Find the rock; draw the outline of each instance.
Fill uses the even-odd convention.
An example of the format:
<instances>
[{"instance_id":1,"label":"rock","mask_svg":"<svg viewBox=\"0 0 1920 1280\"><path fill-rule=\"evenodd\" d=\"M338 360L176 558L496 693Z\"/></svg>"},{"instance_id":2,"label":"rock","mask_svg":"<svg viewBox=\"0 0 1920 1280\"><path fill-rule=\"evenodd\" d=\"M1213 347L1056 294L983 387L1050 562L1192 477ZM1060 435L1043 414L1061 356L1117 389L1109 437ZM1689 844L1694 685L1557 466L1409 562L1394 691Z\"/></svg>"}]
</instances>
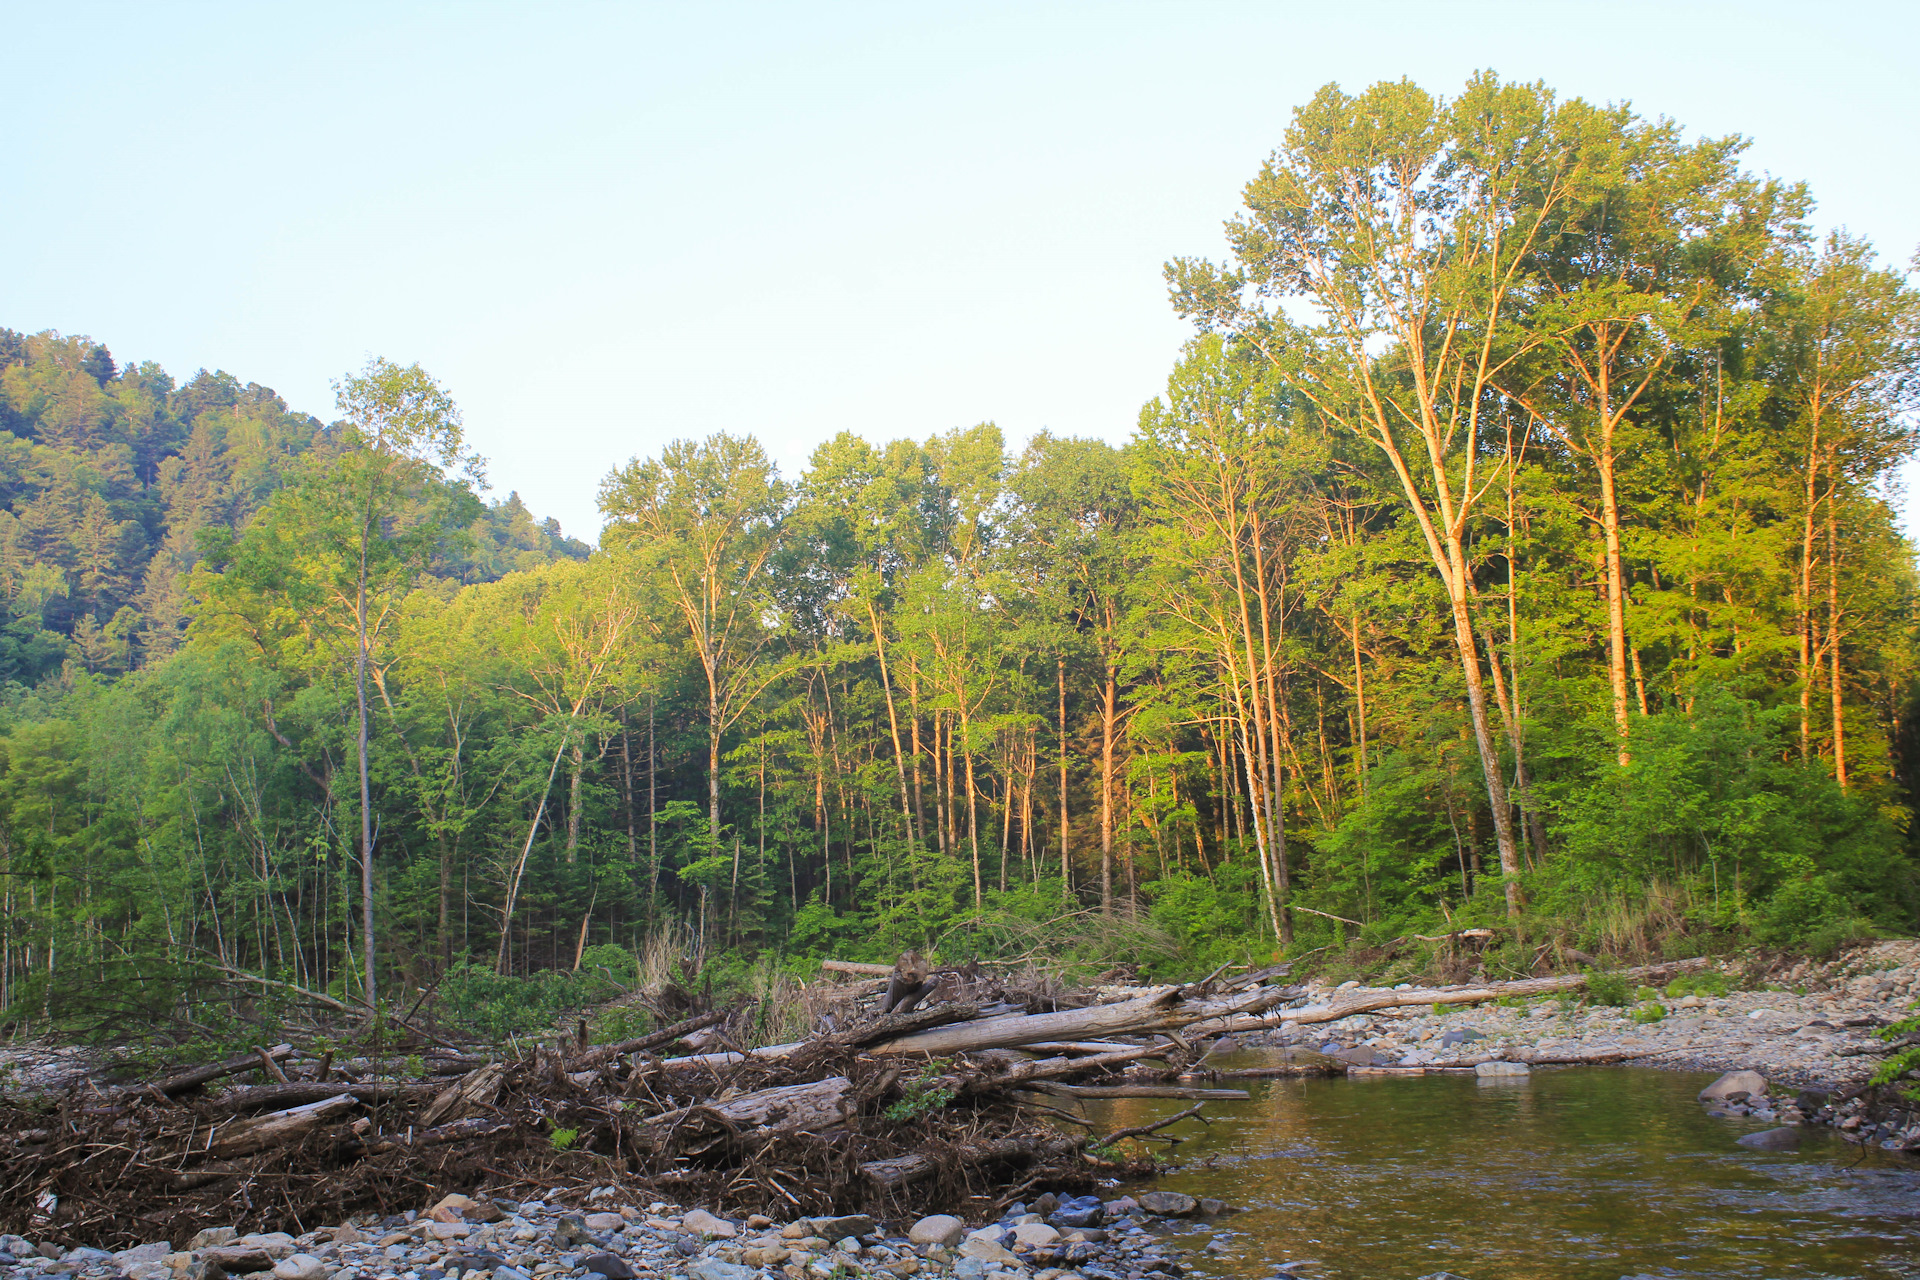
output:
<instances>
[{"instance_id":1,"label":"rock","mask_svg":"<svg viewBox=\"0 0 1920 1280\"><path fill-rule=\"evenodd\" d=\"M1451 1272L1443 1271L1420 1277L1417 1280L1466 1280L1466 1278Z\"/></svg>"},{"instance_id":2,"label":"rock","mask_svg":"<svg viewBox=\"0 0 1920 1280\"><path fill-rule=\"evenodd\" d=\"M200 1230L191 1239L188 1246L190 1251L198 1251L211 1247L229 1244L237 1238L238 1233L233 1227L213 1227Z\"/></svg>"},{"instance_id":3,"label":"rock","mask_svg":"<svg viewBox=\"0 0 1920 1280\"><path fill-rule=\"evenodd\" d=\"M356 1245L366 1243L368 1238L359 1230L350 1223L345 1223L332 1229L332 1237L335 1244L342 1245Z\"/></svg>"},{"instance_id":4,"label":"rock","mask_svg":"<svg viewBox=\"0 0 1920 1280\"><path fill-rule=\"evenodd\" d=\"M250 1234L239 1237L234 1243L238 1245L263 1250L270 1259L277 1260L288 1256L295 1251L295 1238L285 1232L272 1232Z\"/></svg>"},{"instance_id":5,"label":"rock","mask_svg":"<svg viewBox=\"0 0 1920 1280\"><path fill-rule=\"evenodd\" d=\"M992 1239L978 1232L967 1237L962 1243L959 1251L963 1259L975 1259L985 1263L1007 1266L1018 1266L1019 1260L1014 1254Z\"/></svg>"},{"instance_id":6,"label":"rock","mask_svg":"<svg viewBox=\"0 0 1920 1280\"><path fill-rule=\"evenodd\" d=\"M731 1239L737 1237L738 1230L733 1223L700 1209L693 1209L682 1216L682 1226L687 1231L720 1239Z\"/></svg>"},{"instance_id":7,"label":"rock","mask_svg":"<svg viewBox=\"0 0 1920 1280\"><path fill-rule=\"evenodd\" d=\"M445 1240L462 1239L468 1236L473 1228L464 1222L430 1221L425 1224L425 1236L429 1239Z\"/></svg>"},{"instance_id":8,"label":"rock","mask_svg":"<svg viewBox=\"0 0 1920 1280\"><path fill-rule=\"evenodd\" d=\"M1227 1212L1228 1206L1224 1201L1214 1198L1203 1197L1198 1199L1198 1210L1201 1215L1211 1217Z\"/></svg>"},{"instance_id":9,"label":"rock","mask_svg":"<svg viewBox=\"0 0 1920 1280\"><path fill-rule=\"evenodd\" d=\"M908 1240L915 1245L952 1245L965 1234L966 1228L963 1219L950 1215L941 1214L924 1217L913 1224L908 1231Z\"/></svg>"},{"instance_id":10,"label":"rock","mask_svg":"<svg viewBox=\"0 0 1920 1280\"><path fill-rule=\"evenodd\" d=\"M1500 1077L1522 1077L1531 1075L1530 1067L1524 1063L1504 1061L1492 1061L1477 1064L1474 1069L1476 1076L1481 1078Z\"/></svg>"},{"instance_id":11,"label":"rock","mask_svg":"<svg viewBox=\"0 0 1920 1280\"><path fill-rule=\"evenodd\" d=\"M208 1258L202 1257L191 1261L185 1269L176 1273L178 1280L227 1280L227 1274L218 1263Z\"/></svg>"},{"instance_id":12,"label":"rock","mask_svg":"<svg viewBox=\"0 0 1920 1280\"><path fill-rule=\"evenodd\" d=\"M909 1257L898 1259L887 1265L886 1270L903 1280L918 1274L924 1265L919 1259Z\"/></svg>"},{"instance_id":13,"label":"rock","mask_svg":"<svg viewBox=\"0 0 1920 1280\"><path fill-rule=\"evenodd\" d=\"M859 1237L871 1234L876 1230L876 1225L871 1216L860 1214L829 1217L813 1218L804 1220L813 1228L813 1234L829 1240L837 1240L849 1236Z\"/></svg>"},{"instance_id":14,"label":"rock","mask_svg":"<svg viewBox=\"0 0 1920 1280\"><path fill-rule=\"evenodd\" d=\"M455 1193L444 1197L429 1210L426 1216L436 1222L450 1223L467 1221L467 1211L477 1207L475 1201L464 1195Z\"/></svg>"},{"instance_id":15,"label":"rock","mask_svg":"<svg viewBox=\"0 0 1920 1280\"><path fill-rule=\"evenodd\" d=\"M211 1263L227 1274L237 1274L270 1270L277 1259L263 1249L236 1242L201 1250L204 1260Z\"/></svg>"},{"instance_id":16,"label":"rock","mask_svg":"<svg viewBox=\"0 0 1920 1280\"><path fill-rule=\"evenodd\" d=\"M963 1258L953 1267L952 1274L955 1280L985 1280L988 1270L987 1261L975 1258Z\"/></svg>"},{"instance_id":17,"label":"rock","mask_svg":"<svg viewBox=\"0 0 1920 1280\"><path fill-rule=\"evenodd\" d=\"M554 1246L563 1250L570 1248L585 1240L588 1234L584 1221L580 1216L573 1214L564 1214L558 1220L552 1232L552 1241Z\"/></svg>"},{"instance_id":18,"label":"rock","mask_svg":"<svg viewBox=\"0 0 1920 1280\"><path fill-rule=\"evenodd\" d=\"M1097 1199L1088 1198L1064 1202L1049 1215L1048 1220L1054 1226L1067 1230L1096 1227L1105 1220L1106 1210Z\"/></svg>"},{"instance_id":19,"label":"rock","mask_svg":"<svg viewBox=\"0 0 1920 1280\"><path fill-rule=\"evenodd\" d=\"M618 1212L597 1212L584 1215L584 1225L593 1233L622 1231L626 1225L626 1219Z\"/></svg>"},{"instance_id":20,"label":"rock","mask_svg":"<svg viewBox=\"0 0 1920 1280\"><path fill-rule=\"evenodd\" d=\"M591 1273L596 1273L610 1280L634 1280L635 1273L626 1261L612 1254L601 1252L583 1257L578 1265Z\"/></svg>"},{"instance_id":21,"label":"rock","mask_svg":"<svg viewBox=\"0 0 1920 1280\"><path fill-rule=\"evenodd\" d=\"M1160 1216L1183 1217L1193 1214L1198 1209L1198 1201L1193 1197L1178 1193L1159 1191L1151 1191L1142 1194L1137 1198L1141 1207L1150 1213Z\"/></svg>"},{"instance_id":22,"label":"rock","mask_svg":"<svg viewBox=\"0 0 1920 1280\"><path fill-rule=\"evenodd\" d=\"M1472 1028L1459 1028L1447 1031L1440 1038L1440 1044L1444 1047L1454 1047L1480 1040L1485 1039L1484 1034Z\"/></svg>"},{"instance_id":23,"label":"rock","mask_svg":"<svg viewBox=\"0 0 1920 1280\"><path fill-rule=\"evenodd\" d=\"M136 1268L156 1265L173 1252L172 1245L167 1240L143 1244L111 1255L114 1264L124 1273L130 1273Z\"/></svg>"},{"instance_id":24,"label":"rock","mask_svg":"<svg viewBox=\"0 0 1920 1280\"><path fill-rule=\"evenodd\" d=\"M1750 1070L1727 1072L1700 1091L1697 1097L1697 1101L1728 1100L1734 1094L1765 1094L1769 1083L1760 1073Z\"/></svg>"},{"instance_id":25,"label":"rock","mask_svg":"<svg viewBox=\"0 0 1920 1280\"><path fill-rule=\"evenodd\" d=\"M1798 1128L1784 1127L1747 1134L1735 1139L1738 1144L1755 1150L1772 1151L1791 1150L1799 1147L1800 1135Z\"/></svg>"},{"instance_id":26,"label":"rock","mask_svg":"<svg viewBox=\"0 0 1920 1280\"><path fill-rule=\"evenodd\" d=\"M791 1255L791 1251L781 1247L759 1247L744 1250L741 1258L742 1264L757 1268L770 1268L786 1262ZM611 1277L610 1280L620 1280L620 1277Z\"/></svg>"},{"instance_id":27,"label":"rock","mask_svg":"<svg viewBox=\"0 0 1920 1280\"><path fill-rule=\"evenodd\" d=\"M1014 1227L1013 1232L1015 1243L1037 1247L1053 1244L1061 1239L1061 1233L1056 1228L1043 1222L1022 1224Z\"/></svg>"},{"instance_id":28,"label":"rock","mask_svg":"<svg viewBox=\"0 0 1920 1280\"><path fill-rule=\"evenodd\" d=\"M1803 1113L1810 1114L1827 1104L1830 1097L1828 1090L1818 1089L1803 1089L1797 1093L1795 1104Z\"/></svg>"},{"instance_id":29,"label":"rock","mask_svg":"<svg viewBox=\"0 0 1920 1280\"><path fill-rule=\"evenodd\" d=\"M277 1261L271 1271L276 1280L323 1280L333 1269L320 1259L306 1253L296 1253Z\"/></svg>"}]
</instances>

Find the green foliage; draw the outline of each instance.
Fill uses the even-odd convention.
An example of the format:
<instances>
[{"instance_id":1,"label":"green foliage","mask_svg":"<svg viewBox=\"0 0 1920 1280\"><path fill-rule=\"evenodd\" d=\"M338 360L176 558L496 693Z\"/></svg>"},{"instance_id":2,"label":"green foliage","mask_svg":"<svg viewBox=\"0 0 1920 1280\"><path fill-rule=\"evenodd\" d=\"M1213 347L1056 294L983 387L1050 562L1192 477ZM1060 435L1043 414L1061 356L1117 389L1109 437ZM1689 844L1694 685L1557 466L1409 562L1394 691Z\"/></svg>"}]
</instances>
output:
<instances>
[{"instance_id":1,"label":"green foliage","mask_svg":"<svg viewBox=\"0 0 1920 1280\"><path fill-rule=\"evenodd\" d=\"M1709 969L1678 976L1669 983L1665 991L1667 997L1676 999L1691 995L1708 998L1722 998L1729 994L1731 985L1725 974L1719 971Z\"/></svg>"},{"instance_id":2,"label":"green foliage","mask_svg":"<svg viewBox=\"0 0 1920 1280\"><path fill-rule=\"evenodd\" d=\"M578 1137L578 1130L573 1128L562 1128L555 1125L550 1132L550 1143L554 1151L563 1152L570 1149Z\"/></svg>"},{"instance_id":3,"label":"green foliage","mask_svg":"<svg viewBox=\"0 0 1920 1280\"><path fill-rule=\"evenodd\" d=\"M1626 1007L1633 997L1627 979L1617 973L1589 968L1584 970L1586 977L1585 991L1588 1003L1597 1006L1621 1008Z\"/></svg>"},{"instance_id":4,"label":"green foliage","mask_svg":"<svg viewBox=\"0 0 1920 1280\"><path fill-rule=\"evenodd\" d=\"M903 1124L945 1107L956 1095L951 1085L942 1083L942 1078L952 1067L946 1059L929 1059L917 1074L900 1082L902 1097L883 1110L884 1119L897 1124Z\"/></svg>"},{"instance_id":5,"label":"green foliage","mask_svg":"<svg viewBox=\"0 0 1920 1280\"><path fill-rule=\"evenodd\" d=\"M441 982L438 994L438 1014L450 1024L500 1043L512 1036L536 1036L550 1030L569 1016L619 992L598 969L575 972L545 971L528 978L498 974L483 965L461 964L452 969Z\"/></svg>"},{"instance_id":6,"label":"green foliage","mask_svg":"<svg viewBox=\"0 0 1920 1280\"><path fill-rule=\"evenodd\" d=\"M1654 1000L1635 1006L1629 1013L1630 1020L1642 1024L1650 1024L1662 1021L1666 1016L1666 1011L1663 1005Z\"/></svg>"}]
</instances>

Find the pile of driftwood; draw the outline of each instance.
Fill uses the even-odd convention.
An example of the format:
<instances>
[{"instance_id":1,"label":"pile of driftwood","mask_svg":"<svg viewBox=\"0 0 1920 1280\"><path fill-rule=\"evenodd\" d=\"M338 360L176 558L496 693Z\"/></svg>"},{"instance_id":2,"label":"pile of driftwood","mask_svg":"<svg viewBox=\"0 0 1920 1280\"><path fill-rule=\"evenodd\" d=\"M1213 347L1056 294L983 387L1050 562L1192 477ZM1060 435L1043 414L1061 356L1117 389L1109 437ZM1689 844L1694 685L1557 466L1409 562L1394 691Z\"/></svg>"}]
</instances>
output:
<instances>
[{"instance_id":1,"label":"pile of driftwood","mask_svg":"<svg viewBox=\"0 0 1920 1280\"><path fill-rule=\"evenodd\" d=\"M449 1052L346 1064L284 1044L136 1085L80 1085L55 1098L0 1100L0 1231L100 1248L189 1235L207 1224L304 1231L362 1212L413 1209L444 1192L486 1189L524 1197L581 1193L600 1185L645 1189L670 1200L784 1217L859 1210L975 1209L1041 1185L1079 1185L1116 1167L1113 1145L1136 1131L1105 1132L1070 1110L1073 1096L1246 1096L1160 1083L1203 1058L1208 1039L1299 996L1268 971L1219 982L1138 991L1074 992L929 970L911 955L829 1002L811 1035L797 1043L743 1048L729 1033L746 1011L717 1009L615 1044L590 1045L584 1032L510 1056Z\"/></svg>"}]
</instances>

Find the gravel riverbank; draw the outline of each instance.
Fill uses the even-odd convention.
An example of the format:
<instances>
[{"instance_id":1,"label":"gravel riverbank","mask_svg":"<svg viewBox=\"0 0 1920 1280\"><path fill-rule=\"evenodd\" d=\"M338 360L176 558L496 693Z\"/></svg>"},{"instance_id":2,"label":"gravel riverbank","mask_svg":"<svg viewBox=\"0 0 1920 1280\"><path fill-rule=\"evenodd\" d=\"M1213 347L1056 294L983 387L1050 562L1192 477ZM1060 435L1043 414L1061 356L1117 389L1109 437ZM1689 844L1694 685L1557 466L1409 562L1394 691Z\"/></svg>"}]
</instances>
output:
<instances>
[{"instance_id":1,"label":"gravel riverbank","mask_svg":"<svg viewBox=\"0 0 1920 1280\"><path fill-rule=\"evenodd\" d=\"M1358 1067L1449 1068L1504 1054L1631 1061L1641 1065L1710 1070L1756 1069L1776 1084L1835 1089L1863 1083L1877 1069L1886 1046L1873 1032L1907 1014L1920 990L1920 941L1880 942L1830 962L1799 961L1772 976L1763 990L1732 990L1723 996L1686 996L1658 1001L1659 1020L1635 1020L1635 1008L1592 1007L1574 1000L1536 999L1520 1007L1466 1006L1435 1013L1420 1009L1385 1010L1325 1024L1289 1027L1242 1038L1241 1044L1283 1046L1325 1054ZM1344 988L1308 987L1308 998L1317 1002L1359 989L1351 983ZM1641 1019L1651 1019L1650 1005L1640 1002Z\"/></svg>"},{"instance_id":2,"label":"gravel riverbank","mask_svg":"<svg viewBox=\"0 0 1920 1280\"><path fill-rule=\"evenodd\" d=\"M17 1236L0 1236L0 1280L220 1280L229 1275L271 1280L643 1280L683 1276L693 1280L844 1280L860 1276L969 1280L1170 1280L1186 1271L1175 1249L1148 1229L1154 1217L1188 1217L1223 1212L1225 1205L1159 1191L1114 1199L1041 1197L1032 1205L1014 1205L1000 1221L976 1228L945 1214L891 1225L864 1215L801 1219L784 1224L759 1216L735 1221L661 1202L621 1204L618 1190L601 1187L580 1206L447 1197L431 1208L382 1219L364 1217L297 1236L281 1233L238 1236L230 1229L208 1228L180 1247L162 1240L115 1253L85 1248L65 1250Z\"/></svg>"}]
</instances>

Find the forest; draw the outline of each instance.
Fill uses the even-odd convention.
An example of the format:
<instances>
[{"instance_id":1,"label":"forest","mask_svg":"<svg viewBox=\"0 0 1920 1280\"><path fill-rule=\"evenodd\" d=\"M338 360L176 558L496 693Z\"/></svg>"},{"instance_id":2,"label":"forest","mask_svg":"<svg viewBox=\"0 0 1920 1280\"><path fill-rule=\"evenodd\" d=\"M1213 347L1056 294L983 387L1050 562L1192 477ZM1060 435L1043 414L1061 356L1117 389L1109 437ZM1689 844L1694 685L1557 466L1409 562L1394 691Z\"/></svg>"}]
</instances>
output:
<instances>
[{"instance_id":1,"label":"forest","mask_svg":"<svg viewBox=\"0 0 1920 1280\"><path fill-rule=\"evenodd\" d=\"M1405 82L1324 91L1297 112L1226 227L1223 258L1168 263L1170 302L1194 332L1123 444L1040 433L1016 449L992 422L884 442L842 433L784 477L750 429L679 441L601 477L596 548L490 492L451 391L420 368L377 359L340 379L331 423L292 409L270 389L204 370L183 382L85 337L0 331L0 1026L108 1034L163 1024L208 1035L304 990L356 1005L451 991L507 1020L580 975L623 972L650 946L710 981L839 959L1034 957L1164 976L1482 926L1497 930L1488 967L1520 974L1551 944L1624 959L1760 945L1818 948L1915 925L1916 578L1895 482L1915 446L1920 294L1863 239L1815 230L1809 190L1744 168L1743 143L1483 74L1447 98Z\"/></svg>"}]
</instances>

